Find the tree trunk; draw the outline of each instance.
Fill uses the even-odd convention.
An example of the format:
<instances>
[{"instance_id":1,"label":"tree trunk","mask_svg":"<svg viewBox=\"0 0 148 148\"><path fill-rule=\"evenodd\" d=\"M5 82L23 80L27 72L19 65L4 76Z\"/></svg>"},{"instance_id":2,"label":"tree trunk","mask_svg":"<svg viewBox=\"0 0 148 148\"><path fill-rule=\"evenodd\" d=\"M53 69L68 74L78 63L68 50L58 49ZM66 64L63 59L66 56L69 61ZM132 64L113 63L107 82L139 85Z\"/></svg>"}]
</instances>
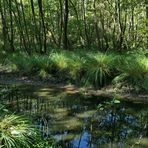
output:
<instances>
[{"instance_id":1,"label":"tree trunk","mask_svg":"<svg viewBox=\"0 0 148 148\"><path fill-rule=\"evenodd\" d=\"M147 0L145 0L146 8L146 31L148 32L148 2ZM148 33L147 34L147 41L146 46L148 49Z\"/></svg>"},{"instance_id":2,"label":"tree trunk","mask_svg":"<svg viewBox=\"0 0 148 148\"><path fill-rule=\"evenodd\" d=\"M14 28L13 24L13 20L12 9L12 4L11 0L9 0L9 8L10 22L10 47L13 52L15 51L14 44L14 32L13 28Z\"/></svg>"},{"instance_id":3,"label":"tree trunk","mask_svg":"<svg viewBox=\"0 0 148 148\"><path fill-rule=\"evenodd\" d=\"M28 46L29 44L29 47L31 47L30 42L28 31L26 20L25 15L24 8L22 0L20 0L21 9L22 11L22 15L24 23L24 28L25 34L27 41ZM31 50L30 48L29 50Z\"/></svg>"},{"instance_id":4,"label":"tree trunk","mask_svg":"<svg viewBox=\"0 0 148 148\"><path fill-rule=\"evenodd\" d=\"M20 35L23 42L24 48L26 52L30 55L30 52L27 45L26 39L24 35L23 28L21 21L21 17L22 19L21 14L21 13L18 6L19 6L17 2L17 0L15 0L15 4L16 8L18 17L17 15L16 18L18 22L17 22L19 27ZM15 15L15 12L12 13Z\"/></svg>"},{"instance_id":5,"label":"tree trunk","mask_svg":"<svg viewBox=\"0 0 148 148\"><path fill-rule=\"evenodd\" d=\"M46 44L47 40L46 33L46 28L44 18L43 8L42 4L42 0L38 0L39 13L41 18L43 30L43 37L42 35L43 41L43 51L42 49L41 53L46 53L47 51L47 42Z\"/></svg>"},{"instance_id":6,"label":"tree trunk","mask_svg":"<svg viewBox=\"0 0 148 148\"><path fill-rule=\"evenodd\" d=\"M38 45L39 44L40 49L41 51L42 47L41 35L40 35L37 23L35 12L34 4L33 0L30 0L31 4L31 9L33 18L34 30L35 38L36 40L35 45L37 41Z\"/></svg>"},{"instance_id":7,"label":"tree trunk","mask_svg":"<svg viewBox=\"0 0 148 148\"><path fill-rule=\"evenodd\" d=\"M0 11L2 22L2 29L3 39L2 37L3 41L3 48L4 50L8 50L10 48L9 44L10 46L10 42L8 28L6 21L7 17L6 19L6 7L5 0L2 1L0 0Z\"/></svg>"},{"instance_id":8,"label":"tree trunk","mask_svg":"<svg viewBox=\"0 0 148 148\"><path fill-rule=\"evenodd\" d=\"M96 0L93 1L94 17L94 24L96 32L97 44L98 47L101 47L100 38L100 36L98 28L98 22L96 8Z\"/></svg>"},{"instance_id":9,"label":"tree trunk","mask_svg":"<svg viewBox=\"0 0 148 148\"><path fill-rule=\"evenodd\" d=\"M67 34L68 30L68 22L69 8L69 1L67 0L65 0L65 7L64 20L64 30L63 35L64 33L63 38L63 44L65 49L68 49L68 32Z\"/></svg>"}]
</instances>

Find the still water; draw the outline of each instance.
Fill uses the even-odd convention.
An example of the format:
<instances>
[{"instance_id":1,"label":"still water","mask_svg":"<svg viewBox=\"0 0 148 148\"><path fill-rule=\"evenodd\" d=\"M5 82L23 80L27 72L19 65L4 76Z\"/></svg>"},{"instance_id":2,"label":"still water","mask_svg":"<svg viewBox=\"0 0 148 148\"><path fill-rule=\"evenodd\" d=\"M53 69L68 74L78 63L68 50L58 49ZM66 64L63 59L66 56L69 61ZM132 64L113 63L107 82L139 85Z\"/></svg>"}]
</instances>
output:
<instances>
[{"instance_id":1,"label":"still water","mask_svg":"<svg viewBox=\"0 0 148 148\"><path fill-rule=\"evenodd\" d=\"M55 146L56 148L60 145L64 148L148 148L148 104L141 102L133 102L124 100L120 101L115 98L110 99L106 98L87 96L80 92L76 92L76 91L69 88L63 89L58 89L53 87L43 86L33 86L29 85L23 86L22 85L16 86L17 85L8 86L0 85L0 103L9 106L14 112L18 112L29 116L34 120L35 124L41 132L44 138L52 137L56 141Z\"/></svg>"}]
</instances>

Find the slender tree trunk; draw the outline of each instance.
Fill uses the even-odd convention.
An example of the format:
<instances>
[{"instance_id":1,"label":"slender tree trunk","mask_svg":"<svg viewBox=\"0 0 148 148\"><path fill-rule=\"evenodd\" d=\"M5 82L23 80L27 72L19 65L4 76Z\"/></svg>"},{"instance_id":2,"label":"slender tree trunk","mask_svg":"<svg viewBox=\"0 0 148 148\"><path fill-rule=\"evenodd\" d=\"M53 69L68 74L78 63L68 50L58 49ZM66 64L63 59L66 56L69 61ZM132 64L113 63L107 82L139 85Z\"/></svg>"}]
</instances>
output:
<instances>
[{"instance_id":1,"label":"slender tree trunk","mask_svg":"<svg viewBox=\"0 0 148 148\"><path fill-rule=\"evenodd\" d=\"M117 0L117 6L118 10L117 8L118 12L117 10L118 16L118 28L119 36L118 36L116 49L120 51L121 49L121 45L122 47L121 43L122 45L122 38L123 40L122 35L122 30L121 17L121 8L120 4L121 6L120 0Z\"/></svg>"},{"instance_id":2,"label":"slender tree trunk","mask_svg":"<svg viewBox=\"0 0 148 148\"><path fill-rule=\"evenodd\" d=\"M25 15L24 8L22 0L20 0L21 9L22 11L22 15L24 23L24 26L25 36L27 40L27 45L28 43L30 48L30 42L28 31L26 20ZM32 49L28 49L30 50Z\"/></svg>"},{"instance_id":3,"label":"slender tree trunk","mask_svg":"<svg viewBox=\"0 0 148 148\"><path fill-rule=\"evenodd\" d=\"M121 17L120 4L120 0L118 0L119 4L118 2L118 19L120 28L118 41L117 46L117 50L121 51L123 48L122 46L125 38L126 23L127 21L127 9L123 10L125 11L124 14L125 12L124 18L124 22L123 20L121 25Z\"/></svg>"},{"instance_id":4,"label":"slender tree trunk","mask_svg":"<svg viewBox=\"0 0 148 148\"><path fill-rule=\"evenodd\" d=\"M40 32L38 28L36 17L35 11L34 4L33 0L30 0L31 4L31 9L33 18L34 30L35 38L36 40L35 45L37 41L38 45L39 43L39 47L41 51L42 49L42 45L41 36L39 32Z\"/></svg>"},{"instance_id":5,"label":"slender tree trunk","mask_svg":"<svg viewBox=\"0 0 148 148\"><path fill-rule=\"evenodd\" d=\"M4 50L8 50L6 49L7 47L7 38L8 30L7 32L6 22L3 10L2 3L4 5L1 0L0 1L0 11L2 22L2 26L3 40L3 46Z\"/></svg>"},{"instance_id":6,"label":"slender tree trunk","mask_svg":"<svg viewBox=\"0 0 148 148\"><path fill-rule=\"evenodd\" d=\"M63 8L62 4L63 6L62 0L59 0L59 6L60 12L60 16L59 21L60 19L59 23L60 21L59 26L59 37L58 41L59 47L61 47L62 39L63 23Z\"/></svg>"},{"instance_id":7,"label":"slender tree trunk","mask_svg":"<svg viewBox=\"0 0 148 148\"><path fill-rule=\"evenodd\" d=\"M86 11L85 0L83 0L83 13L84 25L85 35L87 47L90 47L91 45L90 40L88 34L87 26L86 17Z\"/></svg>"},{"instance_id":8,"label":"slender tree trunk","mask_svg":"<svg viewBox=\"0 0 148 148\"><path fill-rule=\"evenodd\" d=\"M81 28L79 22L80 22L79 17L78 11L75 4L74 4L72 0L70 0L70 3L75 13L77 21L77 25L76 23L77 27L77 40L78 44L81 44L81 39L82 33ZM78 3L78 2L77 1L77 3Z\"/></svg>"},{"instance_id":9,"label":"slender tree trunk","mask_svg":"<svg viewBox=\"0 0 148 148\"><path fill-rule=\"evenodd\" d=\"M102 37L103 35L102 43L103 41L102 46L105 51L107 50L109 46L108 43L108 39L106 35L105 26L104 15L102 15L101 11L100 14L101 21L102 29ZM104 41L105 41L105 42L104 43Z\"/></svg>"},{"instance_id":10,"label":"slender tree trunk","mask_svg":"<svg viewBox=\"0 0 148 148\"><path fill-rule=\"evenodd\" d=\"M13 19L12 8L12 4L11 0L9 0L9 8L10 22L10 47L13 52L15 51L14 44L14 32L13 27L14 29L13 23Z\"/></svg>"},{"instance_id":11,"label":"slender tree trunk","mask_svg":"<svg viewBox=\"0 0 148 148\"><path fill-rule=\"evenodd\" d=\"M132 40L133 42L135 37L134 36L134 25L135 27L134 22L134 8L132 8L132 15L131 19L132 23Z\"/></svg>"},{"instance_id":12,"label":"slender tree trunk","mask_svg":"<svg viewBox=\"0 0 148 148\"><path fill-rule=\"evenodd\" d=\"M116 49L116 45L117 41L116 35L117 21L117 4L116 0L114 0L114 5L115 3L114 10L114 21L113 34L113 39L112 40L114 49Z\"/></svg>"},{"instance_id":13,"label":"slender tree trunk","mask_svg":"<svg viewBox=\"0 0 148 148\"><path fill-rule=\"evenodd\" d=\"M21 17L22 19L21 14L21 13L18 6L17 0L15 0L15 4L17 12L17 16L18 14L17 18L18 22L17 21L19 28L20 34L24 47L25 51L30 55L30 52L28 48L26 40L24 35L23 28L21 21ZM15 11L14 14L15 16Z\"/></svg>"},{"instance_id":14,"label":"slender tree trunk","mask_svg":"<svg viewBox=\"0 0 148 148\"><path fill-rule=\"evenodd\" d=\"M148 31L148 0L145 0L146 8L146 25L147 33ZM148 48L148 32L147 34L147 40L146 47Z\"/></svg>"},{"instance_id":15,"label":"slender tree trunk","mask_svg":"<svg viewBox=\"0 0 148 148\"><path fill-rule=\"evenodd\" d=\"M118 29L120 34L122 31L122 30L121 26L122 28L121 23L121 11L120 0L117 1L118 11Z\"/></svg>"},{"instance_id":16,"label":"slender tree trunk","mask_svg":"<svg viewBox=\"0 0 148 148\"><path fill-rule=\"evenodd\" d=\"M42 36L43 40L43 49L42 53L46 53L47 51L47 41L46 32L46 28L44 19L43 6L42 7L43 3L42 5L42 0L38 0L39 13L41 18L43 30L43 38Z\"/></svg>"},{"instance_id":17,"label":"slender tree trunk","mask_svg":"<svg viewBox=\"0 0 148 148\"><path fill-rule=\"evenodd\" d=\"M146 0L145 0L146 8L146 16L147 22L148 20L148 1ZM148 26L148 22L147 23Z\"/></svg>"},{"instance_id":18,"label":"slender tree trunk","mask_svg":"<svg viewBox=\"0 0 148 148\"><path fill-rule=\"evenodd\" d=\"M97 47L98 45L100 48L101 45L100 40L100 36L98 28L98 21L97 17L96 4L96 0L93 1L94 17L94 24L96 32L97 43Z\"/></svg>"},{"instance_id":19,"label":"slender tree trunk","mask_svg":"<svg viewBox=\"0 0 148 148\"><path fill-rule=\"evenodd\" d=\"M65 49L68 49L68 22L69 8L69 0L65 0L65 6L64 19L64 28L63 32L64 30L63 35L64 33L63 38L63 44Z\"/></svg>"}]
</instances>

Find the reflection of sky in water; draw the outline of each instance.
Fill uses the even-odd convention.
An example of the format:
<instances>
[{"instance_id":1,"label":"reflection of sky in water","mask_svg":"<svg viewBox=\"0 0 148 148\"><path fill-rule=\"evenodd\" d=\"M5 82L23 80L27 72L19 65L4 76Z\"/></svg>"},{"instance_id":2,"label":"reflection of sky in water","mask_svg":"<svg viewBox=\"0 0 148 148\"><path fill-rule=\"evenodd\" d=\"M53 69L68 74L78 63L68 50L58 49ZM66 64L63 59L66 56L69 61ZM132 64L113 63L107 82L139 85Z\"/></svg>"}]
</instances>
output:
<instances>
[{"instance_id":1,"label":"reflection of sky in water","mask_svg":"<svg viewBox=\"0 0 148 148\"><path fill-rule=\"evenodd\" d=\"M122 116L124 124L122 123L120 126L120 128L116 126L121 118L120 115L114 114L113 115L111 109L110 111L109 109L108 114L106 110L106 115L102 117L101 121L100 122L99 121L100 125L98 125L98 129L95 128L95 130L105 130L109 132L114 127L112 127L114 123L115 125L115 129L113 129L115 133L116 134L109 136L104 134L97 136L96 139L92 139L93 134L92 132L92 136L90 133L84 126L83 131L79 136L77 136L71 140L70 139L69 146L67 147L76 148L93 148L98 146L96 145L101 145L113 142L116 142L116 146L119 148L121 148L127 146L126 143L126 138L132 133L134 128L138 128L139 127L138 120L134 117L131 115L126 115ZM64 134L58 134L53 137L58 141L61 141L65 135L66 137L68 133L68 132L65 131ZM114 138L118 137L118 140L116 140L112 141L112 137L111 136L115 136ZM88 122L88 120L84 120L87 122ZM124 125L125 123L126 125L126 126ZM110 129L107 128L109 127ZM138 133L138 130L137 131ZM117 131L119 132L116 132ZM92 140L94 141L91 141Z\"/></svg>"},{"instance_id":2,"label":"reflection of sky in water","mask_svg":"<svg viewBox=\"0 0 148 148\"><path fill-rule=\"evenodd\" d=\"M90 142L91 138L91 135L87 132L89 131L83 131L81 135L79 136L81 137L77 137L72 140L71 140L70 144L72 148L90 148L90 146L93 148L93 144L92 146Z\"/></svg>"}]
</instances>

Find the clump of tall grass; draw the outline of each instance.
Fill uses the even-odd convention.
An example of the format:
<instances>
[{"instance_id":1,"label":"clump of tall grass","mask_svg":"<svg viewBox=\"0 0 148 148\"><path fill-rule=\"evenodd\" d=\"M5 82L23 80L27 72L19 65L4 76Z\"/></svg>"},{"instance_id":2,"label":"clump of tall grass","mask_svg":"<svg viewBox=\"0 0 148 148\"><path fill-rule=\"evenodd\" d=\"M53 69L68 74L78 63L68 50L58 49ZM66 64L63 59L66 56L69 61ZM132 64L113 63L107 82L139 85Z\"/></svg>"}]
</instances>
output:
<instances>
[{"instance_id":1,"label":"clump of tall grass","mask_svg":"<svg viewBox=\"0 0 148 148\"><path fill-rule=\"evenodd\" d=\"M41 70L48 71L49 68L51 64L50 59L49 60L48 56L44 56L36 55L27 56L26 54L22 54L18 53L20 54L13 54L7 57L6 61L5 59L5 64L10 66L12 69L12 71L17 71L22 72L28 74L36 74L40 73Z\"/></svg>"},{"instance_id":2,"label":"clump of tall grass","mask_svg":"<svg viewBox=\"0 0 148 148\"><path fill-rule=\"evenodd\" d=\"M10 66L12 69L12 71L19 71L20 70L28 72L30 71L30 67L28 62L27 57L26 55L18 54L12 54L10 55L9 55L5 61L5 63L3 64Z\"/></svg>"},{"instance_id":3,"label":"clump of tall grass","mask_svg":"<svg viewBox=\"0 0 148 148\"><path fill-rule=\"evenodd\" d=\"M79 56L81 55L75 54L74 53L69 56L70 59L68 61L69 73L72 79L73 80L77 82L80 81L83 76L84 72L84 66L86 61L85 57L81 56L83 57Z\"/></svg>"},{"instance_id":4,"label":"clump of tall grass","mask_svg":"<svg viewBox=\"0 0 148 148\"><path fill-rule=\"evenodd\" d=\"M28 61L31 65L32 63L32 69L33 67L35 71L36 68L37 72L39 70L45 69L43 70L47 71L51 64L49 57L45 55L43 56L38 55L34 55L32 56L28 59Z\"/></svg>"},{"instance_id":5,"label":"clump of tall grass","mask_svg":"<svg viewBox=\"0 0 148 148\"><path fill-rule=\"evenodd\" d=\"M9 114L7 110L2 107L4 106L0 106L0 114L1 112L0 119L0 147L11 148L29 147L30 147L34 144L35 140L37 142L38 137L37 130L36 132L35 128L31 127L29 120L28 120L23 117L17 115L11 114Z\"/></svg>"},{"instance_id":6,"label":"clump of tall grass","mask_svg":"<svg viewBox=\"0 0 148 148\"><path fill-rule=\"evenodd\" d=\"M68 59L66 55L67 54L61 53L63 52L59 53L56 52L51 54L50 55L49 57L52 63L52 68L58 71L61 71L67 68L68 66Z\"/></svg>"},{"instance_id":7,"label":"clump of tall grass","mask_svg":"<svg viewBox=\"0 0 148 148\"><path fill-rule=\"evenodd\" d=\"M143 55L131 55L125 56L126 55L122 56L121 60L119 65L117 65L117 68L119 72L118 76L115 77L113 81L115 83L119 83L121 82L126 83L133 86L135 88L139 90L148 90L148 59Z\"/></svg>"},{"instance_id":8,"label":"clump of tall grass","mask_svg":"<svg viewBox=\"0 0 148 148\"><path fill-rule=\"evenodd\" d=\"M84 51L80 50L72 51L54 50L47 55L42 55L34 54L30 56L23 53L9 55L5 61L5 65L6 64L12 67L12 71L20 71L26 74L33 74L43 78L49 77L50 75L55 77L58 79L66 80L80 84L80 83L97 87L101 87L111 83L113 80L113 84L120 83L124 84L126 83L140 89L148 90L148 61L147 57L143 54L129 53L121 55L114 53L104 53L93 51Z\"/></svg>"},{"instance_id":9,"label":"clump of tall grass","mask_svg":"<svg viewBox=\"0 0 148 148\"><path fill-rule=\"evenodd\" d=\"M87 55L86 61L88 61L85 64L84 69L85 67L85 74L82 80L87 86L87 84L91 84L97 87L99 86L103 86L106 85L108 77L112 76L111 75L112 70L114 62L114 57L113 57L110 55L99 53L95 53L97 54L91 54Z\"/></svg>"}]
</instances>

